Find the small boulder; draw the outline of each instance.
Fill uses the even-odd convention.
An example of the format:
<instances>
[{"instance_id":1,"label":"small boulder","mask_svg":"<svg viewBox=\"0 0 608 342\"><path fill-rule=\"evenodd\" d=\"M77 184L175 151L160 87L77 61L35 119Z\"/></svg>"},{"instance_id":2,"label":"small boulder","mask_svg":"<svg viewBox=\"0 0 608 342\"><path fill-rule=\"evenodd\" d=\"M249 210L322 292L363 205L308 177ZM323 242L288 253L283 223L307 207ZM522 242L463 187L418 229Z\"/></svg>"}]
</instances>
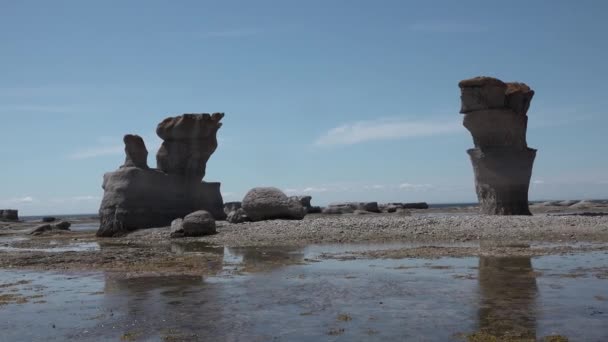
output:
<instances>
[{"instance_id":1,"label":"small boulder","mask_svg":"<svg viewBox=\"0 0 608 342\"><path fill-rule=\"evenodd\" d=\"M183 225L183 221L181 218L177 218L171 222L170 235L170 237L174 238L179 237L183 237L184 235Z\"/></svg>"},{"instance_id":2,"label":"small boulder","mask_svg":"<svg viewBox=\"0 0 608 342\"><path fill-rule=\"evenodd\" d=\"M258 187L250 190L245 196L242 202L242 207L252 221L258 221L272 219L293 219L300 220L304 218L306 210L297 198L293 198L288 197L279 189L272 187Z\"/></svg>"},{"instance_id":3,"label":"small boulder","mask_svg":"<svg viewBox=\"0 0 608 342\"><path fill-rule=\"evenodd\" d=\"M249 221L249 218L246 213L242 208L240 208L236 210L229 213L226 219L229 223L237 224L239 223L243 223Z\"/></svg>"},{"instance_id":4,"label":"small boulder","mask_svg":"<svg viewBox=\"0 0 608 342\"><path fill-rule=\"evenodd\" d=\"M202 236L216 233L216 225L215 220L212 215L208 211L200 210L195 212L191 213L184 217L182 224L183 228L183 232L184 236Z\"/></svg>"}]
</instances>

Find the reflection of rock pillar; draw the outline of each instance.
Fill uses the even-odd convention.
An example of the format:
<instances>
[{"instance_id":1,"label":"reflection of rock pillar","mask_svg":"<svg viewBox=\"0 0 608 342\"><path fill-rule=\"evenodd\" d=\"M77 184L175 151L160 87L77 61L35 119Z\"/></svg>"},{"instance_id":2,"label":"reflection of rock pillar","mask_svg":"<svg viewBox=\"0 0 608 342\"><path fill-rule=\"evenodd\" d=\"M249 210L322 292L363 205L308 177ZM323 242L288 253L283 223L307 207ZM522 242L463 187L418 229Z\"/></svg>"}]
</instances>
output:
<instances>
[{"instance_id":1,"label":"reflection of rock pillar","mask_svg":"<svg viewBox=\"0 0 608 342\"><path fill-rule=\"evenodd\" d=\"M527 123L527 111L534 93L528 86L522 83L504 83L497 79L486 77L478 77L460 82L462 107L460 112L465 115L463 124L470 131L476 148L468 150L475 173L476 190L482 213L496 215L530 215L528 203L528 191L536 150L527 147L526 137Z\"/></svg>"},{"instance_id":2,"label":"reflection of rock pillar","mask_svg":"<svg viewBox=\"0 0 608 342\"><path fill-rule=\"evenodd\" d=\"M536 328L535 300L537 293L537 285L530 258L526 257L480 257L479 264L479 284L481 300L479 312L479 319L480 331L499 337L511 336L521 338L535 340Z\"/></svg>"}]
</instances>

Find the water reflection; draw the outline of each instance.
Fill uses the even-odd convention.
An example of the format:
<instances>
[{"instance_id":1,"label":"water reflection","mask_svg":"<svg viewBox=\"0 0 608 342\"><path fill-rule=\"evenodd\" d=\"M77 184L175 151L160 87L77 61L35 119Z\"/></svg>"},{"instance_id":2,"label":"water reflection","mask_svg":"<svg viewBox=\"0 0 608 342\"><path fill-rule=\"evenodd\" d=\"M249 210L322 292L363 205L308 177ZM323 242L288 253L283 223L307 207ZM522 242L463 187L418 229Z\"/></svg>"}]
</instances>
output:
<instances>
[{"instance_id":1,"label":"water reflection","mask_svg":"<svg viewBox=\"0 0 608 342\"><path fill-rule=\"evenodd\" d=\"M479 278L480 307L478 312L480 331L499 337L514 337L535 340L537 327L536 318L538 288L530 257L494 257L482 256L479 260Z\"/></svg>"}]
</instances>

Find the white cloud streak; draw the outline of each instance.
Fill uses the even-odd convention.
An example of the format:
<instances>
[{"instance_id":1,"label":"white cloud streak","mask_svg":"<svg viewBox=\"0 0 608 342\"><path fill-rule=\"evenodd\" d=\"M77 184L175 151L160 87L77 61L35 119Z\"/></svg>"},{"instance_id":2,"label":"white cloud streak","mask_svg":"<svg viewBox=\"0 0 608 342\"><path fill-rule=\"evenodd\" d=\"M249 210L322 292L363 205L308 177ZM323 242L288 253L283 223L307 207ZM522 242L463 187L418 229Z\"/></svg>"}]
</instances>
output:
<instances>
[{"instance_id":1,"label":"white cloud streak","mask_svg":"<svg viewBox=\"0 0 608 342\"><path fill-rule=\"evenodd\" d=\"M418 121L394 120L361 121L345 124L331 129L316 140L314 144L317 146L351 145L371 141L400 139L448 134L462 130L460 122L456 120L444 121Z\"/></svg>"}]
</instances>

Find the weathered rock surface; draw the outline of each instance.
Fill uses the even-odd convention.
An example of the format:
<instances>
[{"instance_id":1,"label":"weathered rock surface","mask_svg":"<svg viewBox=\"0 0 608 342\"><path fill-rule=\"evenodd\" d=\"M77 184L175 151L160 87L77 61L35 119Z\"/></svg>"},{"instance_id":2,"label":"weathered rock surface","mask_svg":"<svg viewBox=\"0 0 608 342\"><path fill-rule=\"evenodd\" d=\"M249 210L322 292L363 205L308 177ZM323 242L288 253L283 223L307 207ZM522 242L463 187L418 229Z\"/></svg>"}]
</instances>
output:
<instances>
[{"instance_id":1,"label":"weathered rock surface","mask_svg":"<svg viewBox=\"0 0 608 342\"><path fill-rule=\"evenodd\" d=\"M99 214L100 218L100 227L97 233L98 236L117 236L138 229L167 226L174 220L202 208L208 211L218 220L225 218L220 188L220 183L192 183L177 175L170 175L156 169L145 169L133 167L125 167L116 171L105 174L103 185L104 193Z\"/></svg>"},{"instance_id":2,"label":"weathered rock surface","mask_svg":"<svg viewBox=\"0 0 608 342\"><path fill-rule=\"evenodd\" d=\"M183 223L183 219L179 218L177 218L171 222L170 231L170 237L175 238L184 236Z\"/></svg>"},{"instance_id":3,"label":"weathered rock surface","mask_svg":"<svg viewBox=\"0 0 608 342\"><path fill-rule=\"evenodd\" d=\"M242 208L238 208L238 209L233 211L229 213L226 219L229 223L238 224L238 223L242 223L250 221L249 217L248 217L246 212Z\"/></svg>"},{"instance_id":4,"label":"weathered rock surface","mask_svg":"<svg viewBox=\"0 0 608 342\"><path fill-rule=\"evenodd\" d=\"M228 216L228 214L241 208L242 206L241 202L237 201L232 201L234 202L225 202L224 205L224 211Z\"/></svg>"},{"instance_id":5,"label":"weathered rock surface","mask_svg":"<svg viewBox=\"0 0 608 342\"><path fill-rule=\"evenodd\" d=\"M158 168L168 174L182 176L189 180L199 182L203 179L206 171L206 163L218 146L217 141L216 134L221 125L220 121L225 114L219 113L210 114L204 113L202 114L184 114L179 116L167 118L158 124L156 132L163 142L156 156Z\"/></svg>"},{"instance_id":6,"label":"weathered rock surface","mask_svg":"<svg viewBox=\"0 0 608 342\"><path fill-rule=\"evenodd\" d=\"M62 221L58 223L53 225L52 227L53 229L62 230L69 230L71 226L71 223L67 221Z\"/></svg>"},{"instance_id":7,"label":"weathered rock surface","mask_svg":"<svg viewBox=\"0 0 608 342\"><path fill-rule=\"evenodd\" d=\"M216 224L214 219L212 215L208 212L203 210L199 210L189 214L185 216L182 222L183 232L184 236L192 237L208 235L216 233Z\"/></svg>"},{"instance_id":8,"label":"weathered rock surface","mask_svg":"<svg viewBox=\"0 0 608 342\"><path fill-rule=\"evenodd\" d=\"M242 203L242 207L252 221L258 221L272 219L294 219L298 220L303 219L306 213L306 209L302 205L296 198L288 197L279 189L272 187L258 187L250 190L243 199Z\"/></svg>"},{"instance_id":9,"label":"weathered rock surface","mask_svg":"<svg viewBox=\"0 0 608 342\"><path fill-rule=\"evenodd\" d=\"M34 227L33 230L28 234L35 235L39 235L47 231L48 231L52 230L52 226L49 224L44 224Z\"/></svg>"},{"instance_id":10,"label":"weathered rock surface","mask_svg":"<svg viewBox=\"0 0 608 342\"><path fill-rule=\"evenodd\" d=\"M125 162L122 167L131 167L148 168L147 160L148 154L145 144L143 140L140 136L128 134L124 136L123 141L125 145L125 153L126 155Z\"/></svg>"},{"instance_id":11,"label":"weathered rock surface","mask_svg":"<svg viewBox=\"0 0 608 342\"><path fill-rule=\"evenodd\" d=\"M12 209L0 209L0 220L16 221L19 220L18 214L18 210Z\"/></svg>"},{"instance_id":12,"label":"weathered rock surface","mask_svg":"<svg viewBox=\"0 0 608 342\"><path fill-rule=\"evenodd\" d=\"M381 212L377 202L344 202L342 203L333 203L328 205L323 211L324 214L341 214L354 213L355 210L358 210L370 212L377 213Z\"/></svg>"},{"instance_id":13,"label":"weathered rock surface","mask_svg":"<svg viewBox=\"0 0 608 342\"><path fill-rule=\"evenodd\" d=\"M147 151L142 138L135 135L126 135L124 139L126 156L125 163L118 170L104 174L103 182L104 196L99 210L100 226L97 236L118 236L137 229L167 226L175 219L183 217L198 210L206 210L217 220L225 219L226 215L220 190L220 183L202 182L208 159L217 147L216 131L221 127L220 121L224 114L217 113L212 115L208 114L189 114L165 119L157 126L157 133L164 141L157 154L158 170L147 167Z\"/></svg>"},{"instance_id":14,"label":"weathered rock surface","mask_svg":"<svg viewBox=\"0 0 608 342\"><path fill-rule=\"evenodd\" d=\"M482 213L497 215L530 215L528 200L528 191L536 150L528 148L526 140L527 114L534 91L522 83L505 83L492 77L478 77L458 83L461 90L461 111L464 115L463 125L471 132L475 147L467 151L472 162L475 175L476 190Z\"/></svg>"},{"instance_id":15,"label":"weathered rock surface","mask_svg":"<svg viewBox=\"0 0 608 342\"><path fill-rule=\"evenodd\" d=\"M70 229L71 223L67 221L62 221L58 223L53 225L48 224L44 224L36 226L29 234L34 235L41 235L47 232L57 231L58 230L65 231L69 231Z\"/></svg>"}]
</instances>

